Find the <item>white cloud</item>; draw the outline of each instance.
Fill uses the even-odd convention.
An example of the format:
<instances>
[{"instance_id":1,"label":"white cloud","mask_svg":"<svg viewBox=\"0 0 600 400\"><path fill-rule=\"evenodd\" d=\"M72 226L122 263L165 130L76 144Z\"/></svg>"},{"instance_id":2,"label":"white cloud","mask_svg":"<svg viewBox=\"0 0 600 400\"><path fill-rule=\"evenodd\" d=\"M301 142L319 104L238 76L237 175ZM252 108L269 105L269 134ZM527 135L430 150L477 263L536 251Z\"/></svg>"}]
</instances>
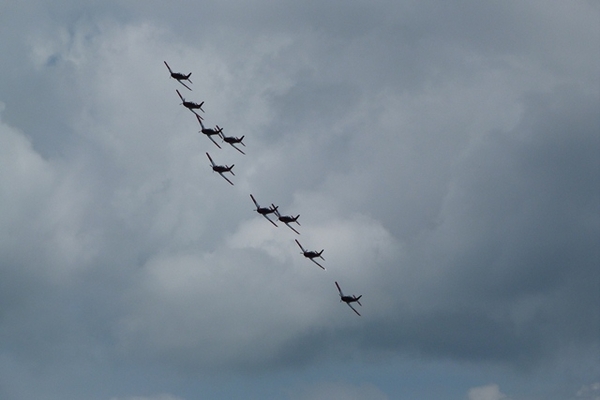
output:
<instances>
[{"instance_id":1,"label":"white cloud","mask_svg":"<svg viewBox=\"0 0 600 400\"><path fill-rule=\"evenodd\" d=\"M500 392L499 386L496 384L490 384L488 385L482 386L469 389L468 394L468 399L471 400L509 400L508 396Z\"/></svg>"},{"instance_id":2,"label":"white cloud","mask_svg":"<svg viewBox=\"0 0 600 400\"><path fill-rule=\"evenodd\" d=\"M374 400L386 400L390 398L387 395L374 385L369 383L355 384L344 382L326 382L307 387L290 394L290 400L361 400L365 399Z\"/></svg>"},{"instance_id":3,"label":"white cloud","mask_svg":"<svg viewBox=\"0 0 600 400\"><path fill-rule=\"evenodd\" d=\"M579 399L596 400L600 400L600 382L596 382L591 384L582 386L576 393L576 398Z\"/></svg>"}]
</instances>

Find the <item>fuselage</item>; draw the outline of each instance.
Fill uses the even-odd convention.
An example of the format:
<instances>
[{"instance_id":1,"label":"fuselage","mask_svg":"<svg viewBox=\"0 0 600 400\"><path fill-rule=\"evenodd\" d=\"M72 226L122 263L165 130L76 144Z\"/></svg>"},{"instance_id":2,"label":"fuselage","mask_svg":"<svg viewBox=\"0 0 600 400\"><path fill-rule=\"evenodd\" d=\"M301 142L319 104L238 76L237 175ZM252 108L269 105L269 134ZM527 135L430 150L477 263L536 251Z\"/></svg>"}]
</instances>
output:
<instances>
[{"instance_id":1,"label":"fuselage","mask_svg":"<svg viewBox=\"0 0 600 400\"><path fill-rule=\"evenodd\" d=\"M200 104L192 102L184 101L183 104L186 108L193 109L200 109L202 106L202 104Z\"/></svg>"},{"instance_id":2,"label":"fuselage","mask_svg":"<svg viewBox=\"0 0 600 400\"><path fill-rule=\"evenodd\" d=\"M297 222L297 218L299 217L284 216L280 216L278 219L283 222L286 223Z\"/></svg>"},{"instance_id":3,"label":"fuselage","mask_svg":"<svg viewBox=\"0 0 600 400\"><path fill-rule=\"evenodd\" d=\"M231 172L231 170L233 167L234 166L229 167L225 166L216 165L211 168L216 172L222 173L225 172Z\"/></svg>"},{"instance_id":4,"label":"fuselage","mask_svg":"<svg viewBox=\"0 0 600 400\"><path fill-rule=\"evenodd\" d=\"M207 135L215 135L219 134L219 132L213 129L208 128L204 128L200 131L204 134Z\"/></svg>"},{"instance_id":5,"label":"fuselage","mask_svg":"<svg viewBox=\"0 0 600 400\"><path fill-rule=\"evenodd\" d=\"M323 252L308 251L305 251L304 254L304 256L308 258L312 258L321 257L321 253Z\"/></svg>"},{"instance_id":6,"label":"fuselage","mask_svg":"<svg viewBox=\"0 0 600 400\"><path fill-rule=\"evenodd\" d=\"M244 138L228 137L223 137L223 139L226 143L233 144L241 143L243 139Z\"/></svg>"},{"instance_id":7,"label":"fuselage","mask_svg":"<svg viewBox=\"0 0 600 400\"><path fill-rule=\"evenodd\" d=\"M360 306L360 301L359 301L362 296L363 295L357 296L343 296L342 294L341 299L342 301L348 304L352 303L353 302L357 302Z\"/></svg>"}]
</instances>

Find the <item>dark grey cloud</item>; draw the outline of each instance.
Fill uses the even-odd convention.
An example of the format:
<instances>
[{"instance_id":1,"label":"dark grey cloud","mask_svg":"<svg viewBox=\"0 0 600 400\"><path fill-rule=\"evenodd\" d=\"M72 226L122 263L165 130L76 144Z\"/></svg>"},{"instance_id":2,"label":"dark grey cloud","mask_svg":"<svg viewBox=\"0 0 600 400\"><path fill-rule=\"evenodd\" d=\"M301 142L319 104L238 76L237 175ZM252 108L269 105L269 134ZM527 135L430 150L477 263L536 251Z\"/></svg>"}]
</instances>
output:
<instances>
[{"instance_id":1,"label":"dark grey cloud","mask_svg":"<svg viewBox=\"0 0 600 400\"><path fill-rule=\"evenodd\" d=\"M411 292L410 296L416 296L424 303L398 304L397 329L373 328L366 341L376 343L377 333L387 331L385 336L392 346L415 346L423 351L455 352L471 359L505 358L516 363L548 356L564 342L589 345L595 342L599 324L595 286L600 278L596 267L598 259L596 225L599 204L597 151L600 147L597 134L600 124L594 107L597 100L560 88L549 97L531 99L520 123L510 132L492 132L482 137L467 151L456 165L435 227L423 233L409 249L407 266L398 265L398 290L418 288L419 294ZM414 276L427 281L415 284ZM471 334L484 341L473 340Z\"/></svg>"},{"instance_id":2,"label":"dark grey cloud","mask_svg":"<svg viewBox=\"0 0 600 400\"><path fill-rule=\"evenodd\" d=\"M546 2L485 4L464 1L451 6L430 2L379 3L252 4L223 3L179 4L148 2L138 5L89 2L46 5L0 6L3 37L22 31L15 41L0 40L0 49L10 56L0 72L11 79L0 80L0 181L0 274L0 372L0 394L8 398L191 398L193 377L210 376L227 380L293 370L312 381L289 398L316 398L335 389L356 396L402 397L402 388L381 382L348 384L330 372L319 385L309 372L347 360L366 360L365 369L397 358L504 366L507 371L540 371L549 364L562 371L589 362L582 354L598 351L598 311L599 120L597 7L584 2L568 5ZM162 61L192 75L194 91L185 96L205 103L205 123L223 126L227 134L245 137L247 157L227 148L220 150L198 133L199 125L181 105ZM325 273L299 255L292 231L283 226L276 229L252 211L250 192L263 204L277 203L286 213L301 215L301 241L308 248L325 248ZM568 384L538 379L525 391L512 374L498 373L492 381L514 382L497 390L515 399L544 394L570 396L595 382L593 367ZM350 292L364 295L361 319L338 301L334 280ZM234 188L209 170L206 152L235 167ZM89 390L66 383L65 376L75 373ZM453 394L490 383L466 381ZM114 383L113 393L102 386L108 381Z\"/></svg>"}]
</instances>

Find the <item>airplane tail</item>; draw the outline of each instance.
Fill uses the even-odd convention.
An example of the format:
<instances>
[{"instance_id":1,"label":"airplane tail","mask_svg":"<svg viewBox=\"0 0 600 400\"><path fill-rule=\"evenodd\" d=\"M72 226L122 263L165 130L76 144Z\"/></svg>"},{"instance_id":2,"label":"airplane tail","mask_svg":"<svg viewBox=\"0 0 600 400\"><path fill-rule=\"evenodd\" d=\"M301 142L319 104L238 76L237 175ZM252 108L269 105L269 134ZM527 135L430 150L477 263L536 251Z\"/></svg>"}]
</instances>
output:
<instances>
[{"instance_id":1,"label":"airplane tail","mask_svg":"<svg viewBox=\"0 0 600 400\"><path fill-rule=\"evenodd\" d=\"M191 83L194 83L189 79L192 73L191 72L184 78L187 80Z\"/></svg>"},{"instance_id":2,"label":"airplane tail","mask_svg":"<svg viewBox=\"0 0 600 400\"><path fill-rule=\"evenodd\" d=\"M359 300L361 300L359 299L363 296L362 295L358 295L360 296L356 297L356 301L361 307L362 305Z\"/></svg>"},{"instance_id":3,"label":"airplane tail","mask_svg":"<svg viewBox=\"0 0 600 400\"><path fill-rule=\"evenodd\" d=\"M281 215L277 209L277 208L272 202L271 207L274 211L274 212L278 218L279 217L281 216Z\"/></svg>"}]
</instances>

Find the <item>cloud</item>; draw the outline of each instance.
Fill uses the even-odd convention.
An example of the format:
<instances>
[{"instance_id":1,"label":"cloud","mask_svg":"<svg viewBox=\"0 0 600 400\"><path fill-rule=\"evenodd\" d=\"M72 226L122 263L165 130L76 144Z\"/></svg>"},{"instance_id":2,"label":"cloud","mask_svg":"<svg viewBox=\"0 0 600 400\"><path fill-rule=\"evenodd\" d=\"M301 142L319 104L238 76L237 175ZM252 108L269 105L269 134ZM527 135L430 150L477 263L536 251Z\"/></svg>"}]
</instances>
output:
<instances>
[{"instance_id":1,"label":"cloud","mask_svg":"<svg viewBox=\"0 0 600 400\"><path fill-rule=\"evenodd\" d=\"M290 400L323 400L327 399L338 400L366 399L381 400L389 399L389 397L375 386L369 383L356 385L343 382L328 382L316 384L310 387L304 388L297 392L290 394Z\"/></svg>"},{"instance_id":2,"label":"cloud","mask_svg":"<svg viewBox=\"0 0 600 400\"><path fill-rule=\"evenodd\" d=\"M500 392L499 386L496 384L490 384L485 386L477 387L468 390L468 400L500 400L504 399L509 400L508 396Z\"/></svg>"},{"instance_id":3,"label":"cloud","mask_svg":"<svg viewBox=\"0 0 600 400\"><path fill-rule=\"evenodd\" d=\"M576 399L585 399L596 400L600 399L600 382L596 382L591 384L582 386L576 393Z\"/></svg>"},{"instance_id":4,"label":"cloud","mask_svg":"<svg viewBox=\"0 0 600 400\"><path fill-rule=\"evenodd\" d=\"M367 9L357 3L340 10L335 2L312 5L257 3L250 8L232 3L179 6L152 1L139 5L76 5L66 2L46 13L17 11L1 29L28 32L13 43L0 43L7 56L0 88L4 105L0 127L0 225L1 314L0 327L5 365L35 366L72 365L91 359L169 371L258 373L302 366L308 368L349 357L401 357L418 354L426 358L536 368L559 357L565 343L585 349L597 343L597 237L600 198L598 168L598 56L592 39L600 34L584 1L565 14L564 6L539 3L486 6L465 1L462 8L383 2ZM220 150L199 134L195 117L181 106L162 60L178 70L192 72L193 90L184 96L204 103L206 125L220 124L228 135L246 135L247 157L227 148ZM283 225L276 229L253 211L250 192L263 204L276 203L285 213L301 215L300 237ZM206 151L237 168L233 188L209 170ZM360 319L339 302L334 280L349 292L365 296ZM326 273L300 256L294 237L309 249L324 249ZM340 392L379 393L373 388L339 384ZM148 393L131 387L121 393Z\"/></svg>"}]
</instances>

